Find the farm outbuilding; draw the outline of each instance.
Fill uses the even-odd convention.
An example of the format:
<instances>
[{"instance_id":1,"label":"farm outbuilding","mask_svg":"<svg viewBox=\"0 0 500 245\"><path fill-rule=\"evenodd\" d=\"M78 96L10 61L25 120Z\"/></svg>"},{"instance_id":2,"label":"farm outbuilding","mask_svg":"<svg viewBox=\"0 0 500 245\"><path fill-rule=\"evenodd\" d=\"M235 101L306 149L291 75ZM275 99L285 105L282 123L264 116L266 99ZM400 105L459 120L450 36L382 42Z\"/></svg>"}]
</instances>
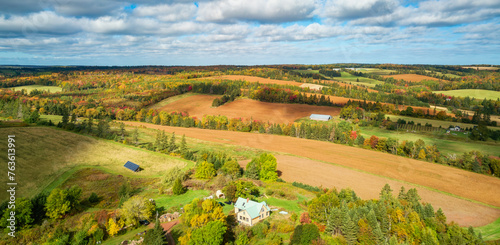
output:
<instances>
[{"instance_id":1,"label":"farm outbuilding","mask_svg":"<svg viewBox=\"0 0 500 245\"><path fill-rule=\"evenodd\" d=\"M310 117L311 120L323 121L327 121L331 119L332 117L329 115L313 114L311 114Z\"/></svg>"},{"instance_id":2,"label":"farm outbuilding","mask_svg":"<svg viewBox=\"0 0 500 245\"><path fill-rule=\"evenodd\" d=\"M136 164L132 162L128 161L127 161L124 166L126 168L132 171L137 172L138 172L140 168L139 165Z\"/></svg>"}]
</instances>

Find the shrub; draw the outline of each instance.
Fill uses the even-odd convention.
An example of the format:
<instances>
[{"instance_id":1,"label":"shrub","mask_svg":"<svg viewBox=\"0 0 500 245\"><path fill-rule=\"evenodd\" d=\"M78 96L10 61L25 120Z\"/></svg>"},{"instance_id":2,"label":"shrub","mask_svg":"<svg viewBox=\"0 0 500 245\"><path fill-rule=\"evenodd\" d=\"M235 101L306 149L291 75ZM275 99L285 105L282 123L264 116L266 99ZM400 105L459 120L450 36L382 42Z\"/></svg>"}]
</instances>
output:
<instances>
[{"instance_id":1,"label":"shrub","mask_svg":"<svg viewBox=\"0 0 500 245\"><path fill-rule=\"evenodd\" d=\"M298 182L293 182L292 185L296 187L297 187L313 192L319 192L322 190L318 187L316 187L306 184L305 184Z\"/></svg>"},{"instance_id":2,"label":"shrub","mask_svg":"<svg viewBox=\"0 0 500 245\"><path fill-rule=\"evenodd\" d=\"M88 199L90 203L95 203L99 201L99 199L98 195L94 192L92 192L92 193Z\"/></svg>"}]
</instances>

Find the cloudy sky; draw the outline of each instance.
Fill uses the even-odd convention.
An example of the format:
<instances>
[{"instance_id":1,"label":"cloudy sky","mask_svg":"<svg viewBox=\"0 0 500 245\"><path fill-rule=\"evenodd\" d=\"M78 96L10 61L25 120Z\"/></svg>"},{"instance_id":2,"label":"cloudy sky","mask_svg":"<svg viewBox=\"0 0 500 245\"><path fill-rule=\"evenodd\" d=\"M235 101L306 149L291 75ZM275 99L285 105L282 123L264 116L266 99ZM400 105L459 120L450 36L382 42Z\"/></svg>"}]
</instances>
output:
<instances>
[{"instance_id":1,"label":"cloudy sky","mask_svg":"<svg viewBox=\"0 0 500 245\"><path fill-rule=\"evenodd\" d=\"M500 64L500 0L431 0L427 1L405 0L201 0L196 2L183 0L146 0L126 1L104 0L0 0L0 64L37 65L207 65L228 64L241 65L264 64L317 64L350 62L369 63L438 64Z\"/></svg>"}]
</instances>

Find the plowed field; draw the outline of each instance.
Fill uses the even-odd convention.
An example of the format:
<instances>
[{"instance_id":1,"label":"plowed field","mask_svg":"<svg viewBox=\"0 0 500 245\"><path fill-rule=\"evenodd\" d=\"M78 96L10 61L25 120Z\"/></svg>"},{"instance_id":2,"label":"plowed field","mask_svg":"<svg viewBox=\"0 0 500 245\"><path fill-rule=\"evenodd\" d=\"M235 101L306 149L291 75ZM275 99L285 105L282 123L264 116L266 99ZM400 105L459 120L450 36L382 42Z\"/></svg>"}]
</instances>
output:
<instances>
[{"instance_id":1,"label":"plowed field","mask_svg":"<svg viewBox=\"0 0 500 245\"><path fill-rule=\"evenodd\" d=\"M206 130L194 128L183 128L162 126L136 122L124 122L129 125L161 129L170 132L175 132L179 135L184 134L188 137L214 142L246 146L266 150L293 154L350 168L356 169L358 173L348 177L346 181L350 181L352 186L366 178L364 172L437 190L430 193L423 201L432 202L435 206L458 212L451 220L460 221L459 216L465 216L468 221L462 220L460 224L465 225L471 224L480 225L493 221L492 217L499 217L498 209L488 207L470 202L470 208L462 202L456 202L458 198L438 192L440 191L464 198L491 205L500 208L500 179L441 165L411 159L379 152L325 142L281 136L227 131ZM288 171L295 171L300 168L304 169L293 175L300 176L302 181L319 181L319 175L313 173L321 173L326 184L333 183L335 176L343 175L337 168L331 168L331 164L316 166L296 160L298 161L291 161L290 165L281 169L284 174ZM488 219L476 211L480 207L491 212ZM376 184L377 190L377 194L380 190L378 184ZM356 192L364 193L361 189Z\"/></svg>"},{"instance_id":2,"label":"plowed field","mask_svg":"<svg viewBox=\"0 0 500 245\"><path fill-rule=\"evenodd\" d=\"M401 80L400 79L411 82L419 82L425 80L429 80L442 81L442 80L435 78L427 76L414 74L399 74L397 75L392 75L382 76L385 77L391 77L397 80Z\"/></svg>"},{"instance_id":3,"label":"plowed field","mask_svg":"<svg viewBox=\"0 0 500 245\"><path fill-rule=\"evenodd\" d=\"M212 101L219 96L207 95L193 95L173 102L160 108L160 110L169 111L187 112L191 116L201 118L205 115L223 115L229 118L240 118L257 120L276 123L290 123L300 118L308 116L311 114L325 114L333 116L340 114L340 108L324 106L317 106L298 104L286 104L262 102L248 99L240 99L212 109Z\"/></svg>"}]
</instances>

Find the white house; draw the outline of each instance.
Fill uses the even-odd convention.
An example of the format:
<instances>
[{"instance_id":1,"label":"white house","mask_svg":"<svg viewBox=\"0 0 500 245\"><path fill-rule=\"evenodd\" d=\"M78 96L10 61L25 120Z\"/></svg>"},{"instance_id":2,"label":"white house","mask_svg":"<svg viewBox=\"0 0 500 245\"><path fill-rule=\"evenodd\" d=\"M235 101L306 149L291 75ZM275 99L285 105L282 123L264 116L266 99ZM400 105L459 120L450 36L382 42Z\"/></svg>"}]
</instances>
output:
<instances>
[{"instance_id":1,"label":"white house","mask_svg":"<svg viewBox=\"0 0 500 245\"><path fill-rule=\"evenodd\" d=\"M251 200L239 197L236 202L234 206L235 206L236 220L237 218L238 223L246 225L251 226L264 219L270 216L270 209L268 205L267 205L265 201L259 203Z\"/></svg>"},{"instance_id":2,"label":"white house","mask_svg":"<svg viewBox=\"0 0 500 245\"><path fill-rule=\"evenodd\" d=\"M452 131L461 131L461 128L458 126L454 126L456 127L450 127L449 130Z\"/></svg>"}]
</instances>

